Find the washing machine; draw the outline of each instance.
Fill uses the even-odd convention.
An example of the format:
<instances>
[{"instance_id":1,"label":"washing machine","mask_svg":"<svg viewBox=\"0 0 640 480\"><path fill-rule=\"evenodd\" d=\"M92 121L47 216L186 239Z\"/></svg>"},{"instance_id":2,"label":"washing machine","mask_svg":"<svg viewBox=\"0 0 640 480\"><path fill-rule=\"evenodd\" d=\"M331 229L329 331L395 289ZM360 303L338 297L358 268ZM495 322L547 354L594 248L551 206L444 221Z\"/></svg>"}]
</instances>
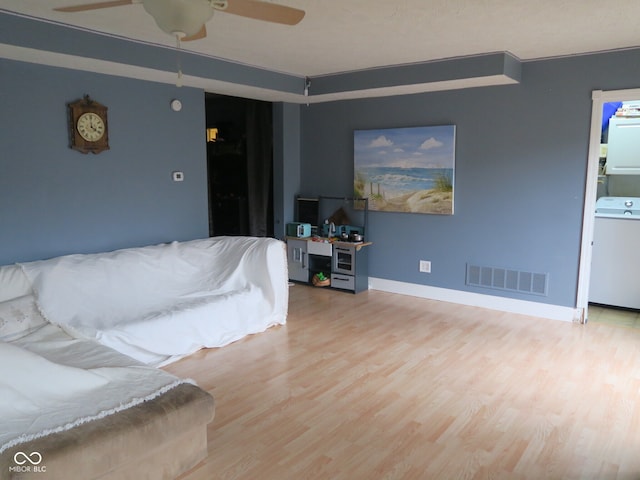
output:
<instances>
[{"instance_id":1,"label":"washing machine","mask_svg":"<svg viewBox=\"0 0 640 480\"><path fill-rule=\"evenodd\" d=\"M640 197L601 197L596 202L589 297L589 302L606 305L635 309L640 309Z\"/></svg>"}]
</instances>

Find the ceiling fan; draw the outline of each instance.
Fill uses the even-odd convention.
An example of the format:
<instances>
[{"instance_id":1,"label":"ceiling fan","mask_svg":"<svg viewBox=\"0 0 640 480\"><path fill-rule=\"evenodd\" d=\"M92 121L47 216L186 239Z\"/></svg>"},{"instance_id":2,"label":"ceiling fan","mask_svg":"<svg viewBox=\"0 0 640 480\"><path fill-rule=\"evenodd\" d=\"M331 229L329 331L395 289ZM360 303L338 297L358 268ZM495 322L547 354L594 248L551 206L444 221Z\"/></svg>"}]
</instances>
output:
<instances>
[{"instance_id":1,"label":"ceiling fan","mask_svg":"<svg viewBox=\"0 0 640 480\"><path fill-rule=\"evenodd\" d=\"M295 25L301 21L305 14L303 10L258 0L109 0L107 1L57 8L53 10L68 13L130 5L142 3L143 7L155 20L160 29L167 33L177 36L181 41L197 40L206 37L206 30L205 23L213 16L215 9L244 17L287 25Z\"/></svg>"}]
</instances>

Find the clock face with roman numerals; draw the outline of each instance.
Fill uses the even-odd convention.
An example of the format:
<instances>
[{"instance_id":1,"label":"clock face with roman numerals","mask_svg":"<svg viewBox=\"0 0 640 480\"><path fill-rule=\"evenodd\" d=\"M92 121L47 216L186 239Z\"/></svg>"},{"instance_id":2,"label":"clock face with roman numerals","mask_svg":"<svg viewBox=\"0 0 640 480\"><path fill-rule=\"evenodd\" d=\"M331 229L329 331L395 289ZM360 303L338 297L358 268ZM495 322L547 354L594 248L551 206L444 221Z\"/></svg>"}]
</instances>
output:
<instances>
[{"instance_id":1,"label":"clock face with roman numerals","mask_svg":"<svg viewBox=\"0 0 640 480\"><path fill-rule=\"evenodd\" d=\"M85 141L94 142L102 138L105 132L105 125L103 120L97 113L89 112L81 115L76 122L78 132Z\"/></svg>"},{"instance_id":2,"label":"clock face with roman numerals","mask_svg":"<svg viewBox=\"0 0 640 480\"><path fill-rule=\"evenodd\" d=\"M70 148L77 150L85 154L90 152L96 154L109 149L109 140L107 116L107 107L93 100L86 94L84 98L68 104L68 109Z\"/></svg>"}]
</instances>

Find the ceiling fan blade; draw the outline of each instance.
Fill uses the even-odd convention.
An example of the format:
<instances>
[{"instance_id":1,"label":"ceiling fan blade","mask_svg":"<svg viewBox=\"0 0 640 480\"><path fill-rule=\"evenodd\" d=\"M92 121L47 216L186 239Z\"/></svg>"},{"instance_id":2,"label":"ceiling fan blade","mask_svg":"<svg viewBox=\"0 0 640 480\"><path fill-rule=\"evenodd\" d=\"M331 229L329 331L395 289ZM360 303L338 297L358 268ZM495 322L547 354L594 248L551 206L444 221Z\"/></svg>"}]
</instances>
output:
<instances>
[{"instance_id":1,"label":"ceiling fan blade","mask_svg":"<svg viewBox=\"0 0 640 480\"><path fill-rule=\"evenodd\" d=\"M264 21L289 25L296 25L304 18L305 11L281 5L255 0L228 0L228 6L220 11L245 17Z\"/></svg>"},{"instance_id":2,"label":"ceiling fan blade","mask_svg":"<svg viewBox=\"0 0 640 480\"><path fill-rule=\"evenodd\" d=\"M181 42L198 40L206 37L207 33L205 25L203 25L199 31L195 34L190 36L182 37L180 40Z\"/></svg>"},{"instance_id":3,"label":"ceiling fan blade","mask_svg":"<svg viewBox=\"0 0 640 480\"><path fill-rule=\"evenodd\" d=\"M134 0L111 0L95 3L85 4L66 7L54 8L53 10L57 11L70 13L71 12L77 12L98 9L110 8L112 7L128 5L135 3Z\"/></svg>"}]
</instances>

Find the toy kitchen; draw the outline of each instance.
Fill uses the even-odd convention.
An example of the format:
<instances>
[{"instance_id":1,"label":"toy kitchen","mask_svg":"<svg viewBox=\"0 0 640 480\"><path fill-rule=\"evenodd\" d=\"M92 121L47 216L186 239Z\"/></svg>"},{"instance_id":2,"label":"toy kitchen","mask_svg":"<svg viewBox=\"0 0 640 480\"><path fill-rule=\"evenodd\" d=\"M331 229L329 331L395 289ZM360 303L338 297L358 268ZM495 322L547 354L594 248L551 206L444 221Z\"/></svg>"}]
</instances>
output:
<instances>
[{"instance_id":1,"label":"toy kitchen","mask_svg":"<svg viewBox=\"0 0 640 480\"><path fill-rule=\"evenodd\" d=\"M321 196L317 197L306 197L298 196L296 200L296 221L287 224L286 235L289 280L319 287L327 287L355 293L368 289L368 252L372 242L367 239L368 209L368 199Z\"/></svg>"}]
</instances>

